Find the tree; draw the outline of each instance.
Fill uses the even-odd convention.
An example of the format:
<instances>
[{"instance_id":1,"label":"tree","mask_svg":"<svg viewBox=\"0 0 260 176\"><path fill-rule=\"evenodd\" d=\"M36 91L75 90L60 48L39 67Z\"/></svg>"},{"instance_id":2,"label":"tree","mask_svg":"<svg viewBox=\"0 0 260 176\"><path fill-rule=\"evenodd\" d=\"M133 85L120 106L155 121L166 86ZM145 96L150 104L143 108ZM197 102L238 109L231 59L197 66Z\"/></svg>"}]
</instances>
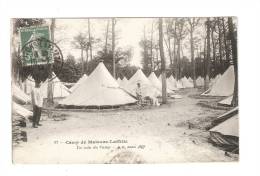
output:
<instances>
[{"instance_id":1,"label":"tree","mask_svg":"<svg viewBox=\"0 0 260 176\"><path fill-rule=\"evenodd\" d=\"M112 18L112 53L113 67L113 77L116 78L116 73L115 68L116 70L115 65L115 26L116 22L115 18Z\"/></svg>"},{"instance_id":2,"label":"tree","mask_svg":"<svg viewBox=\"0 0 260 176\"><path fill-rule=\"evenodd\" d=\"M61 74L59 76L60 80L64 82L76 82L81 76L81 67L80 65L76 63L75 57L73 55L69 54L63 64L62 71L61 69Z\"/></svg>"},{"instance_id":3,"label":"tree","mask_svg":"<svg viewBox=\"0 0 260 176\"><path fill-rule=\"evenodd\" d=\"M47 100L48 106L52 106L54 104L53 97L53 81L50 81L52 77L52 72L53 68L52 65L50 70L49 68L49 74L48 72L49 76L48 77L49 79L47 87ZM51 41L54 42L54 38L55 26L55 20L53 17L51 20L51 27L50 25L51 33Z\"/></svg>"},{"instance_id":4,"label":"tree","mask_svg":"<svg viewBox=\"0 0 260 176\"><path fill-rule=\"evenodd\" d=\"M92 60L92 42L91 33L90 24L90 20L88 17L88 40L90 52L90 60Z\"/></svg>"},{"instance_id":5,"label":"tree","mask_svg":"<svg viewBox=\"0 0 260 176\"><path fill-rule=\"evenodd\" d=\"M205 63L206 67L206 71L204 81L205 79L205 89L206 91L209 87L209 83L210 67L210 48L211 50L210 45L210 35L211 23L210 18L207 18L207 20L205 24L206 26L206 33L207 31L206 40L206 59L205 61L206 65Z\"/></svg>"},{"instance_id":6,"label":"tree","mask_svg":"<svg viewBox=\"0 0 260 176\"><path fill-rule=\"evenodd\" d=\"M89 43L87 38L85 34L81 33L78 34L78 35L74 37L74 41L72 41L72 45L75 47L73 48L80 49L81 55L81 60L82 68L81 71L83 76L84 72L84 60L83 53L85 49L89 47Z\"/></svg>"},{"instance_id":7,"label":"tree","mask_svg":"<svg viewBox=\"0 0 260 176\"><path fill-rule=\"evenodd\" d=\"M218 32L218 45L219 53L220 67L220 71L222 74L223 70L223 49L222 51L223 44L223 40L222 27L221 20L218 16L217 20Z\"/></svg>"},{"instance_id":8,"label":"tree","mask_svg":"<svg viewBox=\"0 0 260 176\"><path fill-rule=\"evenodd\" d=\"M173 22L174 20L170 18L170 19L165 20L166 26L166 30L167 40L165 40L166 48L167 48L170 61L170 66L173 71L174 62L172 52L171 42L172 36L170 32L172 28L173 24Z\"/></svg>"},{"instance_id":9,"label":"tree","mask_svg":"<svg viewBox=\"0 0 260 176\"><path fill-rule=\"evenodd\" d=\"M153 46L149 46L150 41L146 38L146 28L144 25L143 34L143 38L139 43L139 44L143 50L142 52L141 50L142 59L141 63L143 67L143 72L146 74L150 73L152 69L152 67L151 60L152 60L149 56L148 52L152 47Z\"/></svg>"},{"instance_id":10,"label":"tree","mask_svg":"<svg viewBox=\"0 0 260 176\"><path fill-rule=\"evenodd\" d=\"M163 19L161 18L159 18L159 45L160 51L161 63L161 67L162 83L162 103L165 104L167 103L167 98L166 91L167 87L166 82L166 70L164 54L163 39Z\"/></svg>"},{"instance_id":11,"label":"tree","mask_svg":"<svg viewBox=\"0 0 260 176\"><path fill-rule=\"evenodd\" d=\"M210 28L211 34L210 32L211 36L212 50L212 57L214 69L213 75L216 75L217 71L217 67L216 52L216 47L214 34L215 30L215 19L214 19L210 21Z\"/></svg>"},{"instance_id":12,"label":"tree","mask_svg":"<svg viewBox=\"0 0 260 176\"><path fill-rule=\"evenodd\" d=\"M172 33L175 39L176 44L177 48L176 58L175 61L176 59L175 65L176 63L175 71L175 75L178 81L181 77L182 77L180 61L181 59L181 51L182 41L185 37L187 35L187 31L185 27L185 18L176 18L174 28L172 29Z\"/></svg>"},{"instance_id":13,"label":"tree","mask_svg":"<svg viewBox=\"0 0 260 176\"><path fill-rule=\"evenodd\" d=\"M232 54L234 68L235 76L235 81L233 97L231 105L232 104L234 106L238 106L238 75L237 58L237 33L234 29L234 26L232 17L228 17L228 22L229 34L231 42Z\"/></svg>"},{"instance_id":14,"label":"tree","mask_svg":"<svg viewBox=\"0 0 260 176\"><path fill-rule=\"evenodd\" d=\"M221 18L222 24L223 35L224 41L225 51L226 63L227 67L229 66L230 62L230 51L228 41L227 36L226 32L227 33L226 31L225 20L224 18Z\"/></svg>"},{"instance_id":15,"label":"tree","mask_svg":"<svg viewBox=\"0 0 260 176\"><path fill-rule=\"evenodd\" d=\"M108 48L108 42L109 28L109 20L107 20L107 23L105 37L105 47L104 45L105 50L105 54L107 54Z\"/></svg>"},{"instance_id":16,"label":"tree","mask_svg":"<svg viewBox=\"0 0 260 176\"><path fill-rule=\"evenodd\" d=\"M199 18L188 18L189 28L188 30L190 34L190 48L191 54L192 70L192 75L194 87L196 87L196 71L194 57L194 35L193 37L195 28L199 23L200 18L199 20Z\"/></svg>"}]
</instances>

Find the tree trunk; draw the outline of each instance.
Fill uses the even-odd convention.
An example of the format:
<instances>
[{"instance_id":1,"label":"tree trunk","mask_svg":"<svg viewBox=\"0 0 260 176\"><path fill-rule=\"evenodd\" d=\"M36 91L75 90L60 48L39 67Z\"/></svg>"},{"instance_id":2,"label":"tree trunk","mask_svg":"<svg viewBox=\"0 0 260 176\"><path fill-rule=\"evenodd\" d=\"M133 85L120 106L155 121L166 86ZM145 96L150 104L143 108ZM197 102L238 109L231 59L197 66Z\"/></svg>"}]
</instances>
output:
<instances>
[{"instance_id":1,"label":"tree trunk","mask_svg":"<svg viewBox=\"0 0 260 176\"><path fill-rule=\"evenodd\" d=\"M211 31L212 48L214 50L212 50L214 67L214 73L212 74L216 75L217 67L216 54L216 50L214 36L214 31L212 26Z\"/></svg>"},{"instance_id":2,"label":"tree trunk","mask_svg":"<svg viewBox=\"0 0 260 176\"><path fill-rule=\"evenodd\" d=\"M181 67L180 64L181 52L181 48L180 39L177 39L177 75L176 76L178 81L181 77L181 69L180 71Z\"/></svg>"},{"instance_id":3,"label":"tree trunk","mask_svg":"<svg viewBox=\"0 0 260 176\"><path fill-rule=\"evenodd\" d=\"M115 20L116 19L112 18L112 51L113 65L113 77L116 78L115 65Z\"/></svg>"},{"instance_id":4,"label":"tree trunk","mask_svg":"<svg viewBox=\"0 0 260 176\"><path fill-rule=\"evenodd\" d=\"M233 61L234 67L235 77L234 94L233 92L232 106L238 106L238 75L237 58L237 45L236 32L234 30L233 22L232 17L228 17L228 22L229 32L231 40L232 54Z\"/></svg>"},{"instance_id":5,"label":"tree trunk","mask_svg":"<svg viewBox=\"0 0 260 176\"><path fill-rule=\"evenodd\" d=\"M47 103L49 107L53 105L54 104L53 97L53 81L48 81L47 88ZM55 26L55 20L53 17L51 20L51 24L50 28L51 32L51 41L54 42L54 38ZM49 71L48 79L51 80L52 76L52 71L53 66L51 64Z\"/></svg>"},{"instance_id":6,"label":"tree trunk","mask_svg":"<svg viewBox=\"0 0 260 176\"><path fill-rule=\"evenodd\" d=\"M219 36L218 34L219 46L219 52L220 66L220 71L222 75L223 69L223 61L222 46L222 37L221 22L219 17L218 19L218 32Z\"/></svg>"},{"instance_id":7,"label":"tree trunk","mask_svg":"<svg viewBox=\"0 0 260 176\"><path fill-rule=\"evenodd\" d=\"M204 40L204 51L203 58L204 56L203 60L204 66L203 65L203 70L204 84L204 90L206 91L207 90L206 81L206 63L207 57L206 59L207 48L206 50L207 44L207 36Z\"/></svg>"},{"instance_id":8,"label":"tree trunk","mask_svg":"<svg viewBox=\"0 0 260 176\"><path fill-rule=\"evenodd\" d=\"M196 85L196 71L195 67L194 54L194 48L193 33L193 27L191 24L190 29L190 41L191 55L192 69L192 75L194 87L198 87Z\"/></svg>"},{"instance_id":9,"label":"tree trunk","mask_svg":"<svg viewBox=\"0 0 260 176\"><path fill-rule=\"evenodd\" d=\"M174 71L176 80L177 80L177 64L176 49L176 40L174 36L173 52L173 62L174 66L173 67L174 70L172 71Z\"/></svg>"},{"instance_id":10,"label":"tree trunk","mask_svg":"<svg viewBox=\"0 0 260 176\"><path fill-rule=\"evenodd\" d=\"M109 26L109 19L107 22L107 25L105 37L105 55L107 55L107 50L108 40Z\"/></svg>"},{"instance_id":11,"label":"tree trunk","mask_svg":"<svg viewBox=\"0 0 260 176\"><path fill-rule=\"evenodd\" d=\"M88 32L89 38L88 36L89 40L89 44L90 54L90 60L92 60L92 47L91 34L90 24L90 20L88 17Z\"/></svg>"},{"instance_id":12,"label":"tree trunk","mask_svg":"<svg viewBox=\"0 0 260 176\"><path fill-rule=\"evenodd\" d=\"M84 48L81 48L81 59L82 69L81 72L83 76L85 70L84 69L84 59L83 54Z\"/></svg>"},{"instance_id":13,"label":"tree trunk","mask_svg":"<svg viewBox=\"0 0 260 176\"><path fill-rule=\"evenodd\" d=\"M222 19L222 23L223 33L224 41L225 49L226 63L227 68L228 67L230 63L230 55L229 46L227 42L228 42L226 34L225 21L223 17Z\"/></svg>"},{"instance_id":14,"label":"tree trunk","mask_svg":"<svg viewBox=\"0 0 260 176\"><path fill-rule=\"evenodd\" d=\"M86 57L86 72L88 72L88 48L85 49Z\"/></svg>"},{"instance_id":15,"label":"tree trunk","mask_svg":"<svg viewBox=\"0 0 260 176\"><path fill-rule=\"evenodd\" d=\"M162 25L163 21L162 18L159 18L159 45L160 51L161 63L161 67L162 83L162 104L166 104L167 102L167 95L166 88L167 90L166 79L166 72L165 59L164 55L163 38L163 27L162 29L163 23Z\"/></svg>"},{"instance_id":16,"label":"tree trunk","mask_svg":"<svg viewBox=\"0 0 260 176\"><path fill-rule=\"evenodd\" d=\"M151 65L152 71L154 71L154 67L153 54L153 24L152 22L151 36L151 45L150 49L151 59Z\"/></svg>"},{"instance_id":17,"label":"tree trunk","mask_svg":"<svg viewBox=\"0 0 260 176\"><path fill-rule=\"evenodd\" d=\"M207 29L207 49L206 64L206 74L205 85L206 89L209 89L209 83L210 67L210 60L211 62L210 55L210 27L211 29L210 24L210 19L208 18L206 23Z\"/></svg>"}]
</instances>

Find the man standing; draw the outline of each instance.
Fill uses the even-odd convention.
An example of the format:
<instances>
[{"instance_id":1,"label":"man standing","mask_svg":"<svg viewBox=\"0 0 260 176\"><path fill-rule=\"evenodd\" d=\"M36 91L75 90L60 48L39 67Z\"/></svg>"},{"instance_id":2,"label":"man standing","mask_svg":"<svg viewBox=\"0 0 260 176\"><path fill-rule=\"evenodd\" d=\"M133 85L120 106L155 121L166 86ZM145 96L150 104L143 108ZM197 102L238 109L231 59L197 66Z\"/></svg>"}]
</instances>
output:
<instances>
[{"instance_id":1,"label":"man standing","mask_svg":"<svg viewBox=\"0 0 260 176\"><path fill-rule=\"evenodd\" d=\"M33 109L33 123L32 127L34 128L38 128L38 126L43 126L39 123L41 115L41 114L43 103L43 99L40 88L40 81L35 81L35 86L32 90L31 94Z\"/></svg>"}]
</instances>

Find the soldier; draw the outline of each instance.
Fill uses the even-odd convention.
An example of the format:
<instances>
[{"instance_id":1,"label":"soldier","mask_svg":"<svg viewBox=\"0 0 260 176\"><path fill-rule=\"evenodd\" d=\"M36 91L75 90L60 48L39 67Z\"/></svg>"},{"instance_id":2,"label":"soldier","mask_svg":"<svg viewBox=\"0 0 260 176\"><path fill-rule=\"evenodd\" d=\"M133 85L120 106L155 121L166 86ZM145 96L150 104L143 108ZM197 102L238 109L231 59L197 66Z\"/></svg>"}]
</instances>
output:
<instances>
[{"instance_id":1,"label":"soldier","mask_svg":"<svg viewBox=\"0 0 260 176\"><path fill-rule=\"evenodd\" d=\"M43 98L40 88L40 81L38 80L36 81L35 82L35 86L32 90L31 94L33 109L33 123L32 127L34 128L38 128L38 126L43 126L38 122L40 122L41 114L43 103Z\"/></svg>"}]
</instances>

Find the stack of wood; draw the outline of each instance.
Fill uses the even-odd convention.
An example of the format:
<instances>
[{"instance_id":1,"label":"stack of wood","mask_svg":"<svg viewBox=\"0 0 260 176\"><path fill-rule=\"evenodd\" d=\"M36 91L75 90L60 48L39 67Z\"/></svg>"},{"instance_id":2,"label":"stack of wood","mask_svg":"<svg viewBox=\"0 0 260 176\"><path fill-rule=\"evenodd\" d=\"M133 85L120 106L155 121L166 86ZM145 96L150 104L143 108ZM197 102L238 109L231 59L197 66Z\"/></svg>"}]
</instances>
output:
<instances>
[{"instance_id":1,"label":"stack of wood","mask_svg":"<svg viewBox=\"0 0 260 176\"><path fill-rule=\"evenodd\" d=\"M26 127L26 119L23 117L19 115L13 114L12 123L12 136L13 144L16 145L20 143L21 142L27 142L27 135L26 131L23 130L24 127Z\"/></svg>"}]
</instances>

